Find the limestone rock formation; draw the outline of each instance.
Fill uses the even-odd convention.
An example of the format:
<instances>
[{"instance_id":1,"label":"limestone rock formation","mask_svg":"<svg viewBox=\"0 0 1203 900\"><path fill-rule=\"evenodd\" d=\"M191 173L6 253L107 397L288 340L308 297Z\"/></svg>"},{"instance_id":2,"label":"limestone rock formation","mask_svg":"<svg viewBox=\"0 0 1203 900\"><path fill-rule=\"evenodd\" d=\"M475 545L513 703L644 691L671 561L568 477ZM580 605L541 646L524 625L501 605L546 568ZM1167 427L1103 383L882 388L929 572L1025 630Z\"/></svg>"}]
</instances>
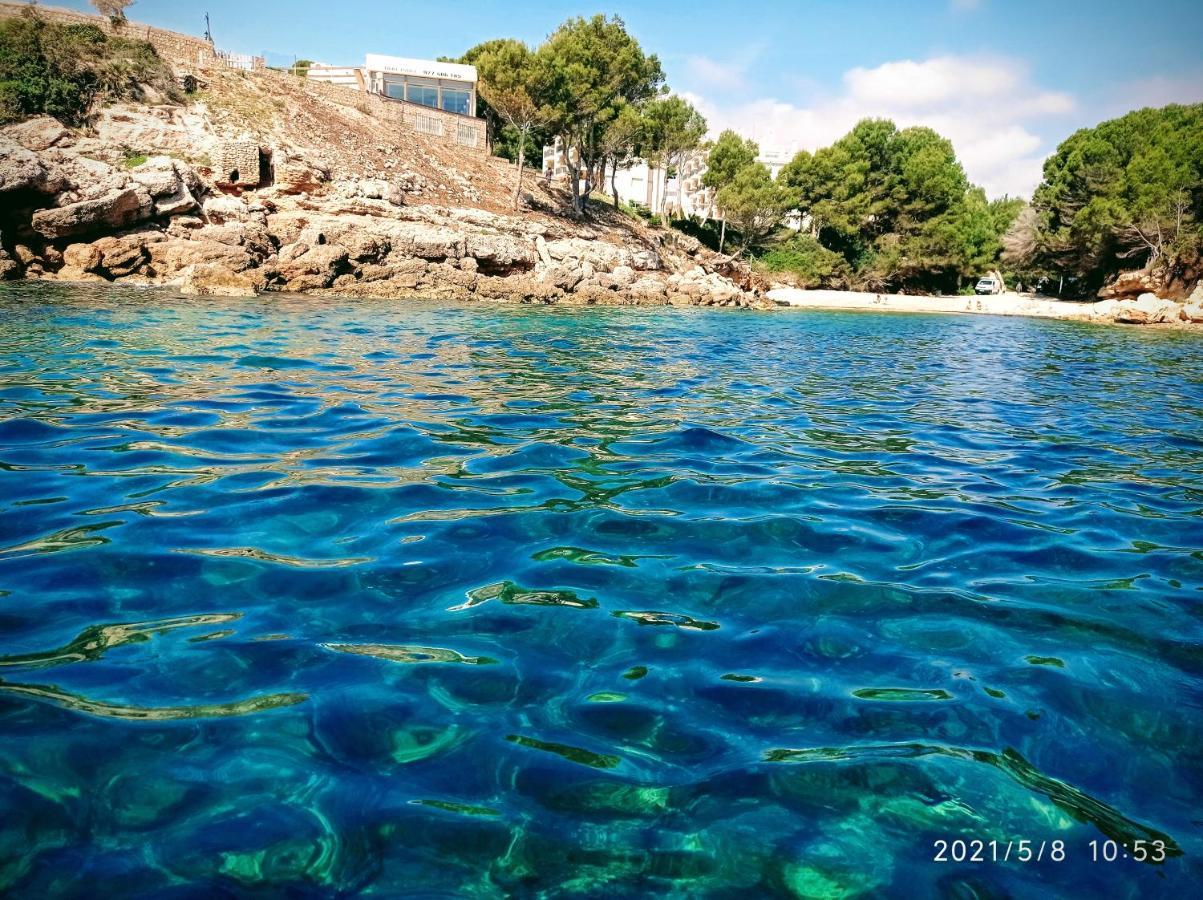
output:
<instances>
[{"instance_id":1,"label":"limestone rock formation","mask_svg":"<svg viewBox=\"0 0 1203 900\"><path fill-rule=\"evenodd\" d=\"M1183 306L1170 300L1162 299L1150 292L1142 294L1135 300L1123 300L1115 307L1114 320L1121 323L1132 324L1169 324L1183 321Z\"/></svg>"},{"instance_id":2,"label":"limestone rock formation","mask_svg":"<svg viewBox=\"0 0 1203 900\"><path fill-rule=\"evenodd\" d=\"M0 198L5 198L0 277L119 281L171 285L195 296L247 296L263 290L335 293L360 296L474 298L520 302L590 304L658 303L755 305L760 299L733 280L740 266L714 254L683 234L667 238L621 218L589 226L549 213L517 214L438 201L452 192L475 203L481 197L481 184L428 147L402 167L393 165L401 146L384 143L374 149L383 159L375 169L364 169L371 152L344 135L316 150L301 140L275 141L270 152L245 121L234 138L203 108L125 106L101 109L90 133L73 132L45 116L0 129ZM240 150L239 180L231 183L226 148ZM131 168L131 147L150 156ZM414 159L423 159L423 172L411 170ZM256 170L244 180L240 168Z\"/></svg>"},{"instance_id":3,"label":"limestone rock formation","mask_svg":"<svg viewBox=\"0 0 1203 900\"><path fill-rule=\"evenodd\" d=\"M52 178L45 165L34 152L10 140L0 138L0 196L20 191L52 192L60 186Z\"/></svg>"},{"instance_id":4,"label":"limestone rock formation","mask_svg":"<svg viewBox=\"0 0 1203 900\"><path fill-rule=\"evenodd\" d=\"M56 120L48 116L37 116L5 128L5 138L34 153L43 152L53 146L71 143L71 132Z\"/></svg>"},{"instance_id":5,"label":"limestone rock formation","mask_svg":"<svg viewBox=\"0 0 1203 900\"><path fill-rule=\"evenodd\" d=\"M223 297L244 297L255 296L263 287L263 280L245 272L235 272L218 263L190 265L184 272L180 282L179 291L185 295Z\"/></svg>"},{"instance_id":6,"label":"limestone rock formation","mask_svg":"<svg viewBox=\"0 0 1203 900\"><path fill-rule=\"evenodd\" d=\"M1098 291L1098 298L1103 299L1119 299L1136 298L1145 293L1156 293L1161 285L1161 280L1158 275L1146 270L1120 273L1115 280Z\"/></svg>"},{"instance_id":7,"label":"limestone rock formation","mask_svg":"<svg viewBox=\"0 0 1203 900\"><path fill-rule=\"evenodd\" d=\"M32 228L44 237L50 239L58 239L108 229L120 229L146 219L153 212L153 204L149 195L142 187L128 187L115 190L95 199L86 199L59 207L39 210L33 214L31 222Z\"/></svg>"}]
</instances>

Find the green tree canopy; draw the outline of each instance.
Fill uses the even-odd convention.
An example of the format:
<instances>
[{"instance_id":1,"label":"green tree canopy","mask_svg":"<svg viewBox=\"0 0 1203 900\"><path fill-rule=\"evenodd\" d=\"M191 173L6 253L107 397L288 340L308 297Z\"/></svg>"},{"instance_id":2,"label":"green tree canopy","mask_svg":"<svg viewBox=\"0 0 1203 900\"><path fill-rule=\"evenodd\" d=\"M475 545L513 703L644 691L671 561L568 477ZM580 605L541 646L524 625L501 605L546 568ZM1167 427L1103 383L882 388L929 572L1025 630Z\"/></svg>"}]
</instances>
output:
<instances>
[{"instance_id":1,"label":"green tree canopy","mask_svg":"<svg viewBox=\"0 0 1203 900\"><path fill-rule=\"evenodd\" d=\"M485 97L478 91L476 109L477 115L485 120L492 152L494 155L516 162L518 155L519 135L491 105ZM505 38L485 41L474 46L459 57L439 57L440 61L477 66L479 79L479 63L481 59L513 41ZM529 135L530 146L541 146L551 140L552 134L545 128L536 127L532 129Z\"/></svg>"},{"instance_id":2,"label":"green tree canopy","mask_svg":"<svg viewBox=\"0 0 1203 900\"><path fill-rule=\"evenodd\" d=\"M1172 272L1197 263L1203 251L1203 103L1189 106L1172 105L1159 109L1143 109L1074 133L1045 163L1042 181L1033 198L1037 226L1032 257L1040 267L1072 277L1082 292L1092 291L1120 269L1143 265Z\"/></svg>"},{"instance_id":3,"label":"green tree canopy","mask_svg":"<svg viewBox=\"0 0 1203 900\"><path fill-rule=\"evenodd\" d=\"M801 152L783 169L779 180L822 247L843 256L853 283L877 289L953 290L996 263L1001 249L1001 238L1022 204L1015 201L988 202L983 191L970 185L949 141L927 127L899 129L889 120L864 120L833 145L812 153Z\"/></svg>"},{"instance_id":4,"label":"green tree canopy","mask_svg":"<svg viewBox=\"0 0 1203 900\"><path fill-rule=\"evenodd\" d=\"M561 25L538 50L538 56L547 73L545 101L552 129L591 178L604 158L603 140L606 127L616 119L624 106L642 102L654 96L665 79L657 56L645 54L639 44L627 31L621 19L596 15L589 19L573 18ZM583 212L584 199L575 177L569 179L575 208Z\"/></svg>"},{"instance_id":5,"label":"green tree canopy","mask_svg":"<svg viewBox=\"0 0 1203 900\"><path fill-rule=\"evenodd\" d=\"M716 198L725 215L741 234L740 247L745 249L761 240L780 224L782 217L790 205L789 197L772 178L767 167L759 163L754 163L739 170L731 182L719 190Z\"/></svg>"},{"instance_id":6,"label":"green tree canopy","mask_svg":"<svg viewBox=\"0 0 1203 900\"><path fill-rule=\"evenodd\" d=\"M702 179L704 185L717 190L732 182L740 170L754 163L759 152L759 147L754 141L742 139L735 131L728 129L721 133L711 149L707 161L707 170Z\"/></svg>"},{"instance_id":7,"label":"green tree canopy","mask_svg":"<svg viewBox=\"0 0 1203 900\"><path fill-rule=\"evenodd\" d=\"M642 110L644 125L642 154L652 166L660 167L667 181L668 168L680 169L686 154L698 148L707 129L706 121L689 102L675 94L656 98L646 102ZM660 213L664 211L666 191L662 191L660 197Z\"/></svg>"},{"instance_id":8,"label":"green tree canopy","mask_svg":"<svg viewBox=\"0 0 1203 900\"><path fill-rule=\"evenodd\" d=\"M499 118L513 131L517 139L517 169L514 202L515 209L519 207L526 148L533 131L551 119L550 113L543 104L546 71L537 61L534 53L522 42L515 40L492 41L476 58L479 92Z\"/></svg>"}]
</instances>

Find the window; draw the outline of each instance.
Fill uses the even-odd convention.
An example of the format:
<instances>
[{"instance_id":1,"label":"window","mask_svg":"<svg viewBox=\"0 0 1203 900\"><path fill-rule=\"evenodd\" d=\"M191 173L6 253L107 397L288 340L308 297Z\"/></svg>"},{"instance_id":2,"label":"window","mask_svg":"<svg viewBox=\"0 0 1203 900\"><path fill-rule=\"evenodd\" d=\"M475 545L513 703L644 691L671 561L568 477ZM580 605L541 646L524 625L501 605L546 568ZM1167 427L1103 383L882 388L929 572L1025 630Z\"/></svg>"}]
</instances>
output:
<instances>
[{"instance_id":1,"label":"window","mask_svg":"<svg viewBox=\"0 0 1203 900\"><path fill-rule=\"evenodd\" d=\"M477 147L477 130L475 126L459 123L457 130L457 140L459 144L470 147Z\"/></svg>"},{"instance_id":2,"label":"window","mask_svg":"<svg viewBox=\"0 0 1203 900\"><path fill-rule=\"evenodd\" d=\"M409 102L431 107L438 107L438 86L419 83L409 82L406 89L406 98Z\"/></svg>"},{"instance_id":3,"label":"window","mask_svg":"<svg viewBox=\"0 0 1203 900\"><path fill-rule=\"evenodd\" d=\"M386 96L398 100L404 100L404 88L405 86L403 82L397 82L387 81L383 84Z\"/></svg>"},{"instance_id":4,"label":"window","mask_svg":"<svg viewBox=\"0 0 1203 900\"><path fill-rule=\"evenodd\" d=\"M442 109L446 111L463 115L469 115L470 92L467 90L460 90L448 88L443 88L442 93Z\"/></svg>"},{"instance_id":5,"label":"window","mask_svg":"<svg viewBox=\"0 0 1203 900\"><path fill-rule=\"evenodd\" d=\"M415 131L419 133L432 135L441 137L443 133L443 121L436 116L418 113L415 117L414 122Z\"/></svg>"}]
</instances>

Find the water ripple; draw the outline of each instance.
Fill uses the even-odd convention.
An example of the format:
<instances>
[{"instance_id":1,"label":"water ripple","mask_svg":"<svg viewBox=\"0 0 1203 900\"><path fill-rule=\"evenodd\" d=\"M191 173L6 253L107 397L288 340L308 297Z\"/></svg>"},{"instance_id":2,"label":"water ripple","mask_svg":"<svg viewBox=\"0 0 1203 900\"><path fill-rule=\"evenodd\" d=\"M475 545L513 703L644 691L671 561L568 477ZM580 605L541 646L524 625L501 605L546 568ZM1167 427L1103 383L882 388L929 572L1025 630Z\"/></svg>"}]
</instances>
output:
<instances>
[{"instance_id":1,"label":"water ripple","mask_svg":"<svg viewBox=\"0 0 1203 900\"><path fill-rule=\"evenodd\" d=\"M0 895L71 895L80 870L97 895L353 895L1025 896L1047 894L1191 894L1203 878L1203 613L1203 356L1197 336L1020 319L639 309L546 309L279 297L218 303L111 287L0 284ZM1070 855L1054 868L932 866L935 839L1066 840ZM1090 864L1089 840L1163 841L1164 863Z\"/></svg>"}]
</instances>

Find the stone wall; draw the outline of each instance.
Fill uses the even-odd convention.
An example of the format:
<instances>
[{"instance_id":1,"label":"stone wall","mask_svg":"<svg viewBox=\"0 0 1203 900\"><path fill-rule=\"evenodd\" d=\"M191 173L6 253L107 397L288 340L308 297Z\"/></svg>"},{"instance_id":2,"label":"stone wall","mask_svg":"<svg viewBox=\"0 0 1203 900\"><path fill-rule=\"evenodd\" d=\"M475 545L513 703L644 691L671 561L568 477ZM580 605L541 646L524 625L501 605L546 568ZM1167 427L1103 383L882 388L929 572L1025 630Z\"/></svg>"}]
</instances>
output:
<instances>
[{"instance_id":1,"label":"stone wall","mask_svg":"<svg viewBox=\"0 0 1203 900\"><path fill-rule=\"evenodd\" d=\"M354 108L381 120L399 125L405 133L418 134L455 152L476 156L484 156L488 153L485 119L460 115L421 105L387 98L377 94L364 93L353 88L305 78L302 82L307 91L337 104ZM296 78L285 73L267 72L268 77Z\"/></svg>"},{"instance_id":2,"label":"stone wall","mask_svg":"<svg viewBox=\"0 0 1203 900\"><path fill-rule=\"evenodd\" d=\"M177 33L130 21L119 29L114 29L107 18L55 7L39 5L35 6L37 13L46 20L71 24L87 24L96 26L109 33L144 40L152 44L163 58L177 65L202 68L212 64L217 60L214 47L203 39ZM28 8L27 3L0 2L0 18L18 15Z\"/></svg>"},{"instance_id":3,"label":"stone wall","mask_svg":"<svg viewBox=\"0 0 1203 900\"><path fill-rule=\"evenodd\" d=\"M221 142L216 150L213 168L214 179L217 184L225 186L234 186L251 189L258 187L261 181L260 146L258 142L249 138L235 140L226 140Z\"/></svg>"}]
</instances>

